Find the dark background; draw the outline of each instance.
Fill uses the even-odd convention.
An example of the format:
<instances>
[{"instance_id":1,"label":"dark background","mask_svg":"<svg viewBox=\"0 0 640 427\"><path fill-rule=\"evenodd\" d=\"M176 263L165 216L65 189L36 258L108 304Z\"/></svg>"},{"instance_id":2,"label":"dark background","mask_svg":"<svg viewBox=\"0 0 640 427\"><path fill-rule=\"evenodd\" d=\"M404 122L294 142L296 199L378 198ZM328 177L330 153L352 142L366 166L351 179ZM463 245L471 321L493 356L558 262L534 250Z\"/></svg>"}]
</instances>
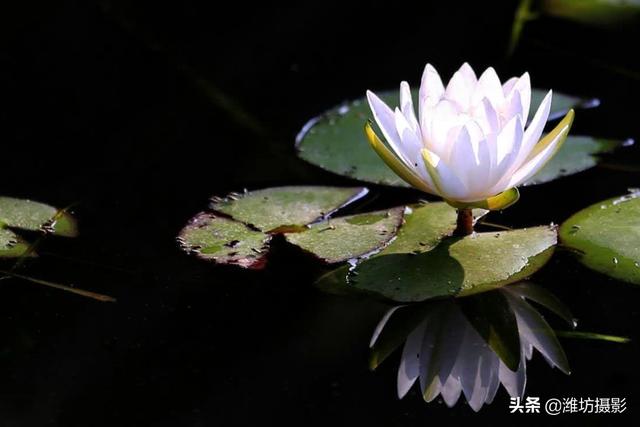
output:
<instances>
[{"instance_id":1,"label":"dark background","mask_svg":"<svg viewBox=\"0 0 640 427\"><path fill-rule=\"evenodd\" d=\"M445 80L466 60L479 71L492 64L503 78L529 70L534 86L602 99L600 109L578 112L573 132L617 138L638 137L640 85L637 27L602 30L546 17L527 25L515 55L505 59L515 4L430 2L353 4L326 0L287 8L238 2L23 2L3 4L0 22L0 194L34 199L62 207L76 202L82 237L47 241L40 259L28 265L22 273L113 295L118 303L102 303L16 280L0 280L0 426L180 426L245 425L296 422L305 425L424 425L471 416L521 423L568 422L567 416L542 420L542 416L509 416L505 390L476 416L461 400L453 411L438 403L425 404L415 390L401 402L395 396L396 355L373 374L366 367L368 337L385 306L321 295L310 286L318 266L286 248L275 251L264 273L208 265L182 254L173 239L189 217L206 207L208 196L283 184L354 184L295 159L293 137L307 119L344 100L361 97L366 89L394 88L404 78L416 85L426 61L435 65ZM528 395L542 397L625 397L628 403L627 417L637 411L638 340L626 345L563 339L574 373L569 377L549 368L537 354L529 368ZM571 306L583 330L637 337L638 290L582 269L568 254L560 253L537 277ZM515 227L561 221L580 208L639 185L638 174L607 168L600 168L523 191L520 203L492 220ZM380 206L417 197L417 193L372 187ZM638 148L630 147L609 161L637 166ZM617 424L622 416L581 419L586 423Z\"/></svg>"}]
</instances>

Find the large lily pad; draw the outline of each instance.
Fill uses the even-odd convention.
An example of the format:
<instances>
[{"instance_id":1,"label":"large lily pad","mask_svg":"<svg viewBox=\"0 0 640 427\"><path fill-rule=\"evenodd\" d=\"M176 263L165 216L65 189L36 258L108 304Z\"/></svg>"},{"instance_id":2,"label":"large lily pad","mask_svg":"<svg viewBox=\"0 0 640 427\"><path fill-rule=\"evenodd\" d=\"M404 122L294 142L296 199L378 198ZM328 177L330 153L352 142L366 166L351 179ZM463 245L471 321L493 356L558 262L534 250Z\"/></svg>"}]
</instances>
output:
<instances>
[{"instance_id":1,"label":"large lily pad","mask_svg":"<svg viewBox=\"0 0 640 427\"><path fill-rule=\"evenodd\" d=\"M8 229L4 228L0 228L0 258L4 258L19 257L27 253L29 246L23 240L12 231Z\"/></svg>"},{"instance_id":2,"label":"large lily pad","mask_svg":"<svg viewBox=\"0 0 640 427\"><path fill-rule=\"evenodd\" d=\"M627 196L607 200L597 203L582 210L572 216L561 225L559 233L563 244L579 253L578 258L584 265L592 269L617 279L634 284L640 284L640 197L640 193L634 193Z\"/></svg>"},{"instance_id":3,"label":"large lily pad","mask_svg":"<svg viewBox=\"0 0 640 427\"><path fill-rule=\"evenodd\" d=\"M355 179L371 183L402 187L409 186L389 168L384 163L370 146L366 139L363 129L366 122L371 116L367 102L363 98L334 108L308 122L297 136L296 143L298 154L301 158L328 171ZM577 137L577 149L573 150L576 137L570 137L557 154L557 159L549 164L527 183L536 184L549 181L564 175L578 172L594 165L586 165L595 159L589 154L607 151L608 145L598 142L586 143L583 137ZM559 117L566 113L569 108L594 106L598 104L595 100L587 100L554 92L551 117ZM534 90L532 94L532 103L530 111L535 112L546 91ZM381 97L393 105L398 105L397 92L388 92Z\"/></svg>"},{"instance_id":4,"label":"large lily pad","mask_svg":"<svg viewBox=\"0 0 640 427\"><path fill-rule=\"evenodd\" d=\"M8 197L0 197L0 224L13 228L35 231L45 231L62 236L73 237L77 235L77 225L74 218L65 210L59 210L51 206L41 203L28 200Z\"/></svg>"},{"instance_id":5,"label":"large lily pad","mask_svg":"<svg viewBox=\"0 0 640 427\"><path fill-rule=\"evenodd\" d=\"M335 263L344 261L369 254L373 251L379 250L387 244L395 235L402 222L404 206L392 209L331 219L314 224L304 232L286 234L287 241L317 256L328 263Z\"/></svg>"},{"instance_id":6,"label":"large lily pad","mask_svg":"<svg viewBox=\"0 0 640 427\"><path fill-rule=\"evenodd\" d=\"M178 240L184 250L195 254L202 259L211 260L221 264L231 264L250 269L259 269L265 265L268 246L271 236L262 232L254 230L240 222L230 219L203 212L195 216L180 233Z\"/></svg>"},{"instance_id":7,"label":"large lily pad","mask_svg":"<svg viewBox=\"0 0 640 427\"><path fill-rule=\"evenodd\" d=\"M531 275L543 266L552 255L557 239L555 227L549 226L543 226L525 229L496 232L478 233L471 236L446 238L433 250L417 254L408 254L398 253L386 255L382 253L349 270L339 269L320 278L317 284L320 288L330 292L347 293L355 291L367 292L398 302L417 302L445 296L464 296L487 291L518 281Z\"/></svg>"},{"instance_id":8,"label":"large lily pad","mask_svg":"<svg viewBox=\"0 0 640 427\"><path fill-rule=\"evenodd\" d=\"M313 186L290 186L269 188L241 194L232 195L222 200L214 199L211 205L212 209L230 216L236 220L255 227L266 232L281 228L294 228L306 225L329 215L341 207L352 202L367 193L367 189L362 187L348 188Z\"/></svg>"}]
</instances>

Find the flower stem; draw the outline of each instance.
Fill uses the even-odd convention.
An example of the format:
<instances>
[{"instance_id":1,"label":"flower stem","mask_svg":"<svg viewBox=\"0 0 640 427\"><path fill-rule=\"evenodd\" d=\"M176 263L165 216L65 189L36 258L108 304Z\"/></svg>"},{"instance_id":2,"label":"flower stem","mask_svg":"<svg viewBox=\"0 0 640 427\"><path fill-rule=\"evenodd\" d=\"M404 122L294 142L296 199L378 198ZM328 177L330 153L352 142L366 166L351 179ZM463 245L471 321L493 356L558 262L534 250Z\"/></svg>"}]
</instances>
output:
<instances>
[{"instance_id":1,"label":"flower stem","mask_svg":"<svg viewBox=\"0 0 640 427\"><path fill-rule=\"evenodd\" d=\"M473 224L473 215L471 209L457 209L457 226L454 232L454 236L466 236L474 233Z\"/></svg>"}]
</instances>

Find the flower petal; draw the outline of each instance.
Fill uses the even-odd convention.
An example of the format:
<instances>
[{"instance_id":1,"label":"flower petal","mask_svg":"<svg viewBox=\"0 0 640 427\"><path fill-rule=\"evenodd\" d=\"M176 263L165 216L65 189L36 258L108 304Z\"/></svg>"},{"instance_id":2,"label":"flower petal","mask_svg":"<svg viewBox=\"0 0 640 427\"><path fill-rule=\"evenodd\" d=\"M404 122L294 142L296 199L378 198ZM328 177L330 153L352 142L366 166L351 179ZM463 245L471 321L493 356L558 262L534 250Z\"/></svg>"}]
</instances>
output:
<instances>
[{"instance_id":1,"label":"flower petal","mask_svg":"<svg viewBox=\"0 0 640 427\"><path fill-rule=\"evenodd\" d=\"M430 402L440 393L442 385L448 378L451 373L463 341L463 330L462 326L466 321L460 311L455 309L454 304L438 306L439 311L432 314L430 325L425 332L420 355L420 383L424 400Z\"/></svg>"},{"instance_id":2,"label":"flower petal","mask_svg":"<svg viewBox=\"0 0 640 427\"><path fill-rule=\"evenodd\" d=\"M440 157L426 148L423 148L422 153L425 165L434 185L435 189L440 196L446 199L463 199L468 195L466 186L464 184L450 167L446 165Z\"/></svg>"},{"instance_id":3,"label":"flower petal","mask_svg":"<svg viewBox=\"0 0 640 427\"><path fill-rule=\"evenodd\" d=\"M468 401L470 407L476 412L480 410L485 402L492 379L492 371L498 369L498 358L491 350L484 348L477 353L478 365L477 377L471 397Z\"/></svg>"},{"instance_id":4,"label":"flower petal","mask_svg":"<svg viewBox=\"0 0 640 427\"><path fill-rule=\"evenodd\" d=\"M556 366L563 372L568 375L570 371L568 360L553 330L540 314L522 299L509 293L505 293L511 307L516 315L519 333L543 355L552 366Z\"/></svg>"},{"instance_id":5,"label":"flower petal","mask_svg":"<svg viewBox=\"0 0 640 427\"><path fill-rule=\"evenodd\" d=\"M505 98L509 95L511 91L517 82L518 78L516 77L512 77L503 84L502 87Z\"/></svg>"},{"instance_id":6,"label":"flower petal","mask_svg":"<svg viewBox=\"0 0 640 427\"><path fill-rule=\"evenodd\" d=\"M484 97L488 98L494 107L497 108L505 103L505 99L501 83L495 71L492 67L488 67L483 73L478 80L478 82L472 97L472 104L479 103Z\"/></svg>"},{"instance_id":7,"label":"flower petal","mask_svg":"<svg viewBox=\"0 0 640 427\"><path fill-rule=\"evenodd\" d=\"M426 115L421 119L423 140L426 146L441 157L447 159L454 138L457 137L457 132L462 125L460 116L456 104L448 100L443 100L430 110L431 115Z\"/></svg>"},{"instance_id":8,"label":"flower petal","mask_svg":"<svg viewBox=\"0 0 640 427\"><path fill-rule=\"evenodd\" d=\"M441 395L446 405L450 408L454 406L458 401L462 391L462 387L459 380L456 376L453 370L441 388Z\"/></svg>"},{"instance_id":9,"label":"flower petal","mask_svg":"<svg viewBox=\"0 0 640 427\"><path fill-rule=\"evenodd\" d=\"M523 120L526 121L528 118L531 100L531 86L529 73L525 72L518 80L515 85L513 92L519 94L519 98L521 102L522 108L521 108Z\"/></svg>"},{"instance_id":10,"label":"flower petal","mask_svg":"<svg viewBox=\"0 0 640 427\"><path fill-rule=\"evenodd\" d=\"M473 69L466 61L458 70L464 78L466 82L466 86L473 87L477 84L478 80L474 70Z\"/></svg>"},{"instance_id":11,"label":"flower petal","mask_svg":"<svg viewBox=\"0 0 640 427\"><path fill-rule=\"evenodd\" d=\"M374 330L374 332L370 341L369 348L373 348L381 333L387 323L395 311L402 307L402 304L397 306L393 307L386 312L379 322Z\"/></svg>"},{"instance_id":12,"label":"flower petal","mask_svg":"<svg viewBox=\"0 0 640 427\"><path fill-rule=\"evenodd\" d=\"M445 91L444 97L448 100L455 103L461 110L466 110L469 108L471 100L471 96L477 84L476 76L469 64L464 63L459 70L455 72L448 84Z\"/></svg>"},{"instance_id":13,"label":"flower petal","mask_svg":"<svg viewBox=\"0 0 640 427\"><path fill-rule=\"evenodd\" d=\"M504 162L509 159L507 157L510 153L514 153L514 157L518 155L520 152L524 134L523 129L522 121L520 116L515 116L504 126L499 134L498 134L496 143L497 145L497 165L505 166Z\"/></svg>"},{"instance_id":14,"label":"flower petal","mask_svg":"<svg viewBox=\"0 0 640 427\"><path fill-rule=\"evenodd\" d=\"M411 166L406 164L393 153L378 137L373 130L370 121L365 126L365 132L372 147L387 165L402 179L412 186L418 189L431 194L438 194L435 190L416 173Z\"/></svg>"},{"instance_id":15,"label":"flower petal","mask_svg":"<svg viewBox=\"0 0 640 427\"><path fill-rule=\"evenodd\" d=\"M486 405L492 403L499 388L500 383L499 376L499 369L500 361L498 357L494 354L493 364L494 363L492 370L490 382L488 386L486 399L485 400Z\"/></svg>"},{"instance_id":16,"label":"flower petal","mask_svg":"<svg viewBox=\"0 0 640 427\"><path fill-rule=\"evenodd\" d=\"M407 164L413 168L417 168L417 159L421 156L420 152L423 146L422 144L421 137L415 132L410 123L400 109L396 108L394 116L395 116L396 129L400 137L403 155L403 158Z\"/></svg>"},{"instance_id":17,"label":"flower petal","mask_svg":"<svg viewBox=\"0 0 640 427\"><path fill-rule=\"evenodd\" d=\"M489 148L481 129L474 121L469 121L460 131L457 138L452 147L448 162L451 168L464 183L469 193L469 197L477 197L478 200L484 196L483 191L489 188L488 184L491 177L491 162Z\"/></svg>"},{"instance_id":18,"label":"flower petal","mask_svg":"<svg viewBox=\"0 0 640 427\"><path fill-rule=\"evenodd\" d=\"M420 132L418 122L415 114L412 97L409 84L405 81L402 81L400 87L400 106L402 113L405 117L411 128L413 132Z\"/></svg>"},{"instance_id":19,"label":"flower petal","mask_svg":"<svg viewBox=\"0 0 640 427\"><path fill-rule=\"evenodd\" d=\"M394 151L398 157L406 163L409 163L402 146L401 139L397 131L394 111L374 93L370 91L367 91L367 98L374 117L388 144Z\"/></svg>"},{"instance_id":20,"label":"flower petal","mask_svg":"<svg viewBox=\"0 0 640 427\"><path fill-rule=\"evenodd\" d=\"M526 163L515 172L511 178L508 186L516 186L521 184L527 180L544 167L549 160L554 156L566 140L574 118L574 111L570 110L560 123L548 134L542 139L538 143L531 152L530 156L526 159Z\"/></svg>"},{"instance_id":21,"label":"flower petal","mask_svg":"<svg viewBox=\"0 0 640 427\"><path fill-rule=\"evenodd\" d=\"M509 188L508 184L515 168L514 164L520 154L522 149L523 131L522 121L520 116L516 116L509 121L502 130L497 139L497 165L494 172L495 182L489 193L500 193Z\"/></svg>"},{"instance_id":22,"label":"flower petal","mask_svg":"<svg viewBox=\"0 0 640 427\"><path fill-rule=\"evenodd\" d=\"M526 363L524 357L524 352L521 352L521 359L517 371L511 371L501 360L499 366L499 379L511 397L523 397L526 385Z\"/></svg>"},{"instance_id":23,"label":"flower petal","mask_svg":"<svg viewBox=\"0 0 640 427\"><path fill-rule=\"evenodd\" d=\"M444 94L445 89L441 79L437 71L431 64L427 64L422 75L421 84L419 91L419 98L421 110L420 114L422 114L422 107L424 103L432 106L438 103Z\"/></svg>"},{"instance_id":24,"label":"flower petal","mask_svg":"<svg viewBox=\"0 0 640 427\"><path fill-rule=\"evenodd\" d=\"M533 148L539 140L546 124L550 111L552 99L552 91L550 90L544 98L530 123L524 133L522 141L522 146L513 166L512 173L524 163Z\"/></svg>"},{"instance_id":25,"label":"flower petal","mask_svg":"<svg viewBox=\"0 0 640 427\"><path fill-rule=\"evenodd\" d=\"M533 283L529 282L521 282L504 288L504 290L520 297L521 298L533 301L551 311L564 320L571 326L575 327L574 322L574 318L568 307L553 294L544 288Z\"/></svg>"},{"instance_id":26,"label":"flower petal","mask_svg":"<svg viewBox=\"0 0 640 427\"><path fill-rule=\"evenodd\" d=\"M500 123L498 114L490 102L487 98L483 98L481 102L472 109L472 116L476 119L476 123L480 125L484 134L486 135L499 133Z\"/></svg>"},{"instance_id":27,"label":"flower petal","mask_svg":"<svg viewBox=\"0 0 640 427\"><path fill-rule=\"evenodd\" d=\"M514 90L506 101L504 109L502 113L503 123L506 123L514 117L519 116L523 118L527 118L523 113L523 105L519 91Z\"/></svg>"},{"instance_id":28,"label":"flower petal","mask_svg":"<svg viewBox=\"0 0 640 427\"><path fill-rule=\"evenodd\" d=\"M403 350L397 377L397 391L399 399L402 399L407 393L418 378L420 371L420 353L424 335L427 325L427 321L425 320L407 336Z\"/></svg>"}]
</instances>

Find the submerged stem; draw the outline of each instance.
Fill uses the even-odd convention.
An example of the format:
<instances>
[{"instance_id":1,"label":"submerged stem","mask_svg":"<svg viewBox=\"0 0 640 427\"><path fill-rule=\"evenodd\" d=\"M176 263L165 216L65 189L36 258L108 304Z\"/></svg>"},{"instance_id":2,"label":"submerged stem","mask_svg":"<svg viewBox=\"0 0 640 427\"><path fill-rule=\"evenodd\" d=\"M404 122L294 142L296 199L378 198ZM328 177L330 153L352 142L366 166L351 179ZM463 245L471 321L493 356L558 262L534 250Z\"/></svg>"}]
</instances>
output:
<instances>
[{"instance_id":1,"label":"submerged stem","mask_svg":"<svg viewBox=\"0 0 640 427\"><path fill-rule=\"evenodd\" d=\"M472 209L457 209L457 225L453 235L458 236L466 236L474 233L473 224L473 216Z\"/></svg>"},{"instance_id":2,"label":"submerged stem","mask_svg":"<svg viewBox=\"0 0 640 427\"><path fill-rule=\"evenodd\" d=\"M0 277L0 280L9 277L20 279L45 286L72 293L104 302L116 302L115 298L105 295L85 290L51 282L19 274L9 271L0 270L0 274L5 274L6 276Z\"/></svg>"}]
</instances>

